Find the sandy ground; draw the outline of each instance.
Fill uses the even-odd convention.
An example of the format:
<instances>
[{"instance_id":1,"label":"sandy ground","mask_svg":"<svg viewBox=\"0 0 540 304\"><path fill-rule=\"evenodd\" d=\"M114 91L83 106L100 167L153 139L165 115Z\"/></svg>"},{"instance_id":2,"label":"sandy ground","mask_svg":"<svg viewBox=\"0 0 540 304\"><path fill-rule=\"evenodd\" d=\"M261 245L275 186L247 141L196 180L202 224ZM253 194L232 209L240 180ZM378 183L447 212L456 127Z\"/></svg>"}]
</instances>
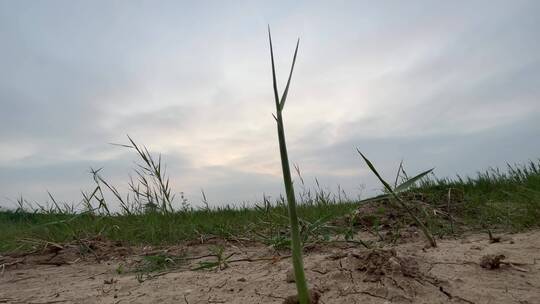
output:
<instances>
[{"instance_id":1,"label":"sandy ground","mask_svg":"<svg viewBox=\"0 0 540 304\"><path fill-rule=\"evenodd\" d=\"M319 303L506 303L540 303L540 230L519 234L503 235L500 242L490 243L486 235L472 235L459 239L439 240L439 248L425 249L421 239L409 243L377 250L368 250L360 247L338 248L315 248L306 254L305 261L310 287L315 288L322 294ZM100 262L76 258L67 264L47 257L0 257L0 272L0 303L181 303L185 304L210 303L284 303L284 298L295 293L295 284L286 276L290 268L290 259L262 245L253 244L227 243L226 255L235 253L231 258L232 262L224 270L188 270L201 260L195 259L183 269L161 274L141 282L130 272L118 273L119 266L127 269L141 260L140 255L151 249L147 248L136 250L121 248L120 253ZM499 268L492 269L480 267L482 257L490 254L506 256ZM194 257L208 252L208 245L193 245L174 248L168 250L187 250L188 256Z\"/></svg>"}]
</instances>

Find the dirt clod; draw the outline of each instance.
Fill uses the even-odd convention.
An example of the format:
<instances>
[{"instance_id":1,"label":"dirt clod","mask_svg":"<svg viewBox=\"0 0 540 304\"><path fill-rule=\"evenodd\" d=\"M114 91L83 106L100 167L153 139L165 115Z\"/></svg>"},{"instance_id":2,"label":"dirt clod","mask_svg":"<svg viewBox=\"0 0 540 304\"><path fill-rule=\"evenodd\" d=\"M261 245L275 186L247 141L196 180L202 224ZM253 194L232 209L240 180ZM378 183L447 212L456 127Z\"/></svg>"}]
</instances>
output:
<instances>
[{"instance_id":1,"label":"dirt clod","mask_svg":"<svg viewBox=\"0 0 540 304\"><path fill-rule=\"evenodd\" d=\"M501 267L499 266L505 262L502 261L506 258L504 255L500 254L500 255L489 254L481 257L480 262L480 266L487 269L497 269Z\"/></svg>"},{"instance_id":2,"label":"dirt clod","mask_svg":"<svg viewBox=\"0 0 540 304\"><path fill-rule=\"evenodd\" d=\"M368 275L364 281L379 281L383 277L389 275L400 275L410 277L418 277L420 273L419 272L417 263L412 259L397 256L397 252L393 249L388 250L380 249L375 249L367 251L353 254L353 255L357 260L356 270L364 271Z\"/></svg>"},{"instance_id":3,"label":"dirt clod","mask_svg":"<svg viewBox=\"0 0 540 304\"><path fill-rule=\"evenodd\" d=\"M319 298L320 300L321 295L318 291L314 290L309 290L310 304L315 304L319 303ZM287 297L284 301L283 304L299 304L298 296L296 295L295 295Z\"/></svg>"},{"instance_id":4,"label":"dirt clod","mask_svg":"<svg viewBox=\"0 0 540 304\"><path fill-rule=\"evenodd\" d=\"M295 281L295 276L294 271L293 269L289 269L286 273L286 282L289 283L294 283Z\"/></svg>"}]
</instances>

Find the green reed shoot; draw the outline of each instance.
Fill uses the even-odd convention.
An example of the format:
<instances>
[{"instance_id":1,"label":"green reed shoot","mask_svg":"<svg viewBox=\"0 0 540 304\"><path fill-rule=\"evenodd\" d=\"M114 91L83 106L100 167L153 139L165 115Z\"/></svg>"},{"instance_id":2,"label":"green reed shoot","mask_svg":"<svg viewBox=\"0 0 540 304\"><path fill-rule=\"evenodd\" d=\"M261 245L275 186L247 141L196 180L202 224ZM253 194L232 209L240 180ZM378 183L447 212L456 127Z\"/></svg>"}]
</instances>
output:
<instances>
[{"instance_id":1,"label":"green reed shoot","mask_svg":"<svg viewBox=\"0 0 540 304\"><path fill-rule=\"evenodd\" d=\"M277 123L278 136L284 184L288 203L288 207L291 229L292 257L296 285L300 304L309 304L309 293L304 271L302 252L302 245L300 237L299 225L296 207L296 203L294 189L291 176L285 138L284 127L282 113L287 96L292 75L296 59L299 43L298 38L288 79L285 89L280 99L278 93L275 68L272 43L270 29L268 29L273 79L273 87L276 109L276 114L274 117Z\"/></svg>"}]
</instances>

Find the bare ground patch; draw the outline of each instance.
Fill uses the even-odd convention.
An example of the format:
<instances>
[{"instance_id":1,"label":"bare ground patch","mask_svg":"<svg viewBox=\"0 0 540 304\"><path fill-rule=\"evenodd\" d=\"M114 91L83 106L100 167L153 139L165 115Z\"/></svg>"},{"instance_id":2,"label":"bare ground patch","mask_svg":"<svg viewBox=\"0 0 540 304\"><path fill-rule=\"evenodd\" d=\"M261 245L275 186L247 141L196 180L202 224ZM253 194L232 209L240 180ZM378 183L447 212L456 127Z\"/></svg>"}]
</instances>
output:
<instances>
[{"instance_id":1,"label":"bare ground patch","mask_svg":"<svg viewBox=\"0 0 540 304\"><path fill-rule=\"evenodd\" d=\"M0 256L0 303L215 303L283 303L287 297L295 293L294 278L286 278L291 266L287 253L279 253L268 247L252 243L214 241L210 244L194 244L163 248L132 248L94 238L84 243L45 246L42 251L29 255ZM360 247L319 247L304 256L310 286L320 294L320 303L538 303L540 296L540 257L540 230L524 233L503 236L499 242L492 243L485 235L472 235L459 239L440 240L438 248L424 250L424 243L419 240L391 247L368 249ZM145 276L134 272L149 256L162 256L167 264L162 269ZM223 252L216 252L214 248L224 248ZM81 250L88 251L81 256ZM206 264L199 270L192 270Z\"/></svg>"}]
</instances>

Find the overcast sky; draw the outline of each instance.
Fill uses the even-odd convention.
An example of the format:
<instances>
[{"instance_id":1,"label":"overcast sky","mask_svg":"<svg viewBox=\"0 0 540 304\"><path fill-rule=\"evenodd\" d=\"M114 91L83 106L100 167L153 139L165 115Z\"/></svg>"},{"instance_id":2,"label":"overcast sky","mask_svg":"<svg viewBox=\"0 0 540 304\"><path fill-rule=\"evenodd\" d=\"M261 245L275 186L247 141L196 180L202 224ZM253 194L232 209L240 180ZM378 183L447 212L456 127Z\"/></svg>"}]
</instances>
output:
<instances>
[{"instance_id":1,"label":"overcast sky","mask_svg":"<svg viewBox=\"0 0 540 304\"><path fill-rule=\"evenodd\" d=\"M265 193L275 197L283 188L273 112L274 108L266 27L272 25L280 88L284 85L297 36L301 37L299 55L284 115L291 162L297 163L310 184L316 176L325 188L335 191L339 183L351 196L374 193L380 188L355 151L358 146L390 180L402 158L409 174L433 167L438 176L466 175L493 166L529 161L540 156L540 1L179 1L0 1L0 206L14 207L12 201L21 195L31 201L46 202L47 190L63 201L79 203L80 191L93 188L89 168L103 167L102 175L123 190L136 157L132 151L108 143L127 143L126 133L155 153L161 153L176 192L184 191L191 202L200 203L200 189L204 189L211 204L255 202Z\"/></svg>"}]
</instances>

